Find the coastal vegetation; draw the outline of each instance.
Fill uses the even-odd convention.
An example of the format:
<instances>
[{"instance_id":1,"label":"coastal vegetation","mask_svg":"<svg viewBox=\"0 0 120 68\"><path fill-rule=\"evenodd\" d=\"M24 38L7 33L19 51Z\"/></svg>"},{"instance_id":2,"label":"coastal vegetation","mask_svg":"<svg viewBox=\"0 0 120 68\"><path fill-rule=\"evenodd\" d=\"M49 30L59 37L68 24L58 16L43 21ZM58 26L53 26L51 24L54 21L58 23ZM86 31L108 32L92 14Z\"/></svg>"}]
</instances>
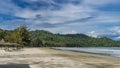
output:
<instances>
[{"instance_id":1,"label":"coastal vegetation","mask_svg":"<svg viewBox=\"0 0 120 68\"><path fill-rule=\"evenodd\" d=\"M32 31L30 30L24 25L25 26L21 26L13 30L6 30L0 29L0 39L4 39L7 42L11 43L15 43L23 45L29 47L119 47L120 45L120 41L117 41L104 37L99 38L95 38L88 36L84 34L54 34L50 32L42 30L36 30Z\"/></svg>"}]
</instances>

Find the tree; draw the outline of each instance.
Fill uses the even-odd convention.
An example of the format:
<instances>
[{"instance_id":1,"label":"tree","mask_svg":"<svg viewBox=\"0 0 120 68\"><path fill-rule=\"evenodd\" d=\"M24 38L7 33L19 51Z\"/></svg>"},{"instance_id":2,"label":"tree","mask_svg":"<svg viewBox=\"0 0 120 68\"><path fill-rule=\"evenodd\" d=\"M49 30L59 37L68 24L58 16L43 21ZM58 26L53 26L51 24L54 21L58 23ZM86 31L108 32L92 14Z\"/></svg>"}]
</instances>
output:
<instances>
[{"instance_id":1,"label":"tree","mask_svg":"<svg viewBox=\"0 0 120 68\"><path fill-rule=\"evenodd\" d=\"M42 30L29 31L25 25L21 26L13 30L0 30L0 38L2 38L9 42L16 43L27 46L43 47L43 46L48 47L107 47L111 46L116 47L114 46L120 47L120 41L116 41L108 38L102 37L104 38L96 38L90 37L86 35L82 34L68 34L64 35L60 34L54 34L50 32ZM28 44L31 43L31 45Z\"/></svg>"},{"instance_id":2,"label":"tree","mask_svg":"<svg viewBox=\"0 0 120 68\"><path fill-rule=\"evenodd\" d=\"M4 38L4 30L0 29L0 39Z\"/></svg>"},{"instance_id":3,"label":"tree","mask_svg":"<svg viewBox=\"0 0 120 68\"><path fill-rule=\"evenodd\" d=\"M31 43L31 45L34 47L42 47L43 46L43 42L39 39L41 38L38 38L34 39Z\"/></svg>"},{"instance_id":4,"label":"tree","mask_svg":"<svg viewBox=\"0 0 120 68\"><path fill-rule=\"evenodd\" d=\"M6 37L6 39L8 42L17 43L23 45L28 46L30 42L29 36L29 32L26 26L24 25L22 26L21 26L16 29L15 29L9 33Z\"/></svg>"}]
</instances>

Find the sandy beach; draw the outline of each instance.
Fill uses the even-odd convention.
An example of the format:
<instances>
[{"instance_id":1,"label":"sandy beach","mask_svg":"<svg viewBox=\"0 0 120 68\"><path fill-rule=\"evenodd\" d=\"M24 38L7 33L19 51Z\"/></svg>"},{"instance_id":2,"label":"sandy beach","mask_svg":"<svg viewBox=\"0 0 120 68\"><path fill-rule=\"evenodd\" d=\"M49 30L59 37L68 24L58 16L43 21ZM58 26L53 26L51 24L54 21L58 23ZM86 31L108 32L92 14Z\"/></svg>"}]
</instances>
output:
<instances>
[{"instance_id":1,"label":"sandy beach","mask_svg":"<svg viewBox=\"0 0 120 68\"><path fill-rule=\"evenodd\" d=\"M48 48L25 48L20 51L17 51L7 52L3 50L0 50L0 64L29 64L30 68L120 68L120 58L116 58L102 55L91 54L78 52L66 51L56 50Z\"/></svg>"}]
</instances>

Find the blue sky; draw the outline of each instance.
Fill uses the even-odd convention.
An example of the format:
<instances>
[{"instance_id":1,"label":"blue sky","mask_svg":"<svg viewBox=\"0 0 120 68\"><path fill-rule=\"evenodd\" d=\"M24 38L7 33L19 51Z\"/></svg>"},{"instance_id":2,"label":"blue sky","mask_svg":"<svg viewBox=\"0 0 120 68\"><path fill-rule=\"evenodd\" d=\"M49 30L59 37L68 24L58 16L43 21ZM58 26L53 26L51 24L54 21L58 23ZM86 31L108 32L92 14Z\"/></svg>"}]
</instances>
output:
<instances>
[{"instance_id":1,"label":"blue sky","mask_svg":"<svg viewBox=\"0 0 120 68\"><path fill-rule=\"evenodd\" d=\"M69 33L73 34L76 33L82 33L95 37L104 35L105 36L110 36L116 38L114 39L119 39L120 37L120 0L0 0L0 28L5 29L13 29L19 26L20 25L25 24L32 30L38 29L42 29L50 31L54 33L60 33L64 34Z\"/></svg>"}]
</instances>

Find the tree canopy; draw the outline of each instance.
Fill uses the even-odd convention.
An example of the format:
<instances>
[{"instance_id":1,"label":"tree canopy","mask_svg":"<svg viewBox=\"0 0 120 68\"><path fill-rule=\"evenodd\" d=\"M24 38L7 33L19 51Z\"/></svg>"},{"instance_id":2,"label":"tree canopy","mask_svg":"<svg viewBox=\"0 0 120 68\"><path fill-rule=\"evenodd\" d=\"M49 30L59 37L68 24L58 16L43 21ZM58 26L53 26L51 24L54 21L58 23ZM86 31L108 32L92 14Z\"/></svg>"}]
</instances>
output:
<instances>
[{"instance_id":1,"label":"tree canopy","mask_svg":"<svg viewBox=\"0 0 120 68\"><path fill-rule=\"evenodd\" d=\"M29 31L26 26L22 26L17 28L13 30L12 30L9 32L8 33L5 37L5 40L8 42L16 43L27 46L30 42L29 35Z\"/></svg>"},{"instance_id":2,"label":"tree canopy","mask_svg":"<svg viewBox=\"0 0 120 68\"><path fill-rule=\"evenodd\" d=\"M67 35L59 34L54 34L50 32L42 30L37 30L31 31L25 26L21 26L13 30L6 30L0 29L0 38L6 39L4 40L7 42L15 43L30 47L112 47L110 46L115 47L120 47L120 41L116 41L105 37L101 38L95 38L88 36L84 34L65 34Z\"/></svg>"}]
</instances>

